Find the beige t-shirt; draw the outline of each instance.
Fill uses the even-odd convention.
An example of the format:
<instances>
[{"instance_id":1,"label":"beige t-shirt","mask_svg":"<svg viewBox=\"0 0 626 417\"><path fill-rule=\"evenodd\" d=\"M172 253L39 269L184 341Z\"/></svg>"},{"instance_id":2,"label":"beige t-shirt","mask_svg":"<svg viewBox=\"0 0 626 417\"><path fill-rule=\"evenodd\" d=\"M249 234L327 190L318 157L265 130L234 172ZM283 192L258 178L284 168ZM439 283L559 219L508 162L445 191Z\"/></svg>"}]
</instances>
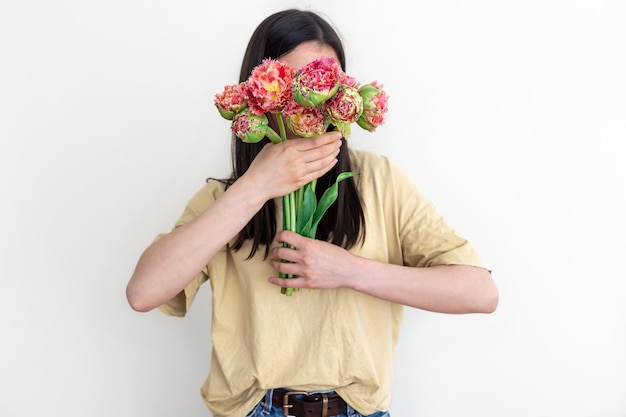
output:
<instances>
[{"instance_id":1,"label":"beige t-shirt","mask_svg":"<svg viewBox=\"0 0 626 417\"><path fill-rule=\"evenodd\" d=\"M263 258L263 248L251 259L247 259L250 243L236 252L225 246L179 295L159 308L168 315L184 316L202 283L209 279L212 290L212 354L209 374L200 392L214 417L244 417L263 396L267 389L283 387L305 391L333 389L360 413L369 414L389 408L392 383L392 368L403 306L347 289L321 290L301 290L288 297L280 293L280 288L268 283L267 277L277 274ZM408 177L385 157L368 152L350 150L351 159L366 215L366 242L349 250L354 254L383 262L414 267L426 267L444 264L484 266L473 246L446 223L431 202L421 194ZM213 181L206 184L189 202L176 226L187 223L208 207L224 190L223 184ZM281 200L277 199L277 218L282 219Z\"/></svg>"}]
</instances>

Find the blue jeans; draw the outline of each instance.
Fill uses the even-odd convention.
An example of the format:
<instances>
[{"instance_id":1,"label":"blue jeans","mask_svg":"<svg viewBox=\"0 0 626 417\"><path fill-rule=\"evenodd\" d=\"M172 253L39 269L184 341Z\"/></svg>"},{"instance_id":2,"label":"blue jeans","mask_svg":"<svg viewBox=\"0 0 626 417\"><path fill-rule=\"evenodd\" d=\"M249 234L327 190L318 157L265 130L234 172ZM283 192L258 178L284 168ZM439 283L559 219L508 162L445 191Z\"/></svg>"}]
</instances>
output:
<instances>
[{"instance_id":1,"label":"blue jeans","mask_svg":"<svg viewBox=\"0 0 626 417\"><path fill-rule=\"evenodd\" d=\"M272 398L273 390L268 390L265 396L264 400L260 401L246 417L284 417L284 412L282 407L272 405ZM347 407L347 414L338 415L337 417L390 417L389 413L385 411L377 412L373 414L364 415L355 410L348 404Z\"/></svg>"}]
</instances>

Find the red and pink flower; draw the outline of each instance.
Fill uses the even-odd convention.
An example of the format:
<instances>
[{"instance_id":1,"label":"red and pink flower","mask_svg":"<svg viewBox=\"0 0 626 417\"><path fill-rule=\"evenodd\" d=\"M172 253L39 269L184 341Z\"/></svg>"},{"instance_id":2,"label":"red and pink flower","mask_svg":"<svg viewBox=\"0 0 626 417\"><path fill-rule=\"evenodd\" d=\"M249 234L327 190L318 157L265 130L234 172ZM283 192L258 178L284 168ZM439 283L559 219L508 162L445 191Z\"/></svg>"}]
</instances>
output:
<instances>
[{"instance_id":1,"label":"red and pink flower","mask_svg":"<svg viewBox=\"0 0 626 417\"><path fill-rule=\"evenodd\" d=\"M316 106L324 102L335 94L339 86L338 80L342 71L340 66L333 58L321 57L305 65L299 70L294 79L293 91L293 95L296 101L302 105L309 106Z\"/></svg>"},{"instance_id":2,"label":"red and pink flower","mask_svg":"<svg viewBox=\"0 0 626 417\"><path fill-rule=\"evenodd\" d=\"M318 136L325 132L329 124L326 118L324 111L318 106L303 106L294 100L290 100L285 106L282 113L284 117L287 127L294 133L302 137L313 137Z\"/></svg>"},{"instance_id":3,"label":"red and pink flower","mask_svg":"<svg viewBox=\"0 0 626 417\"><path fill-rule=\"evenodd\" d=\"M354 88L341 84L335 95L325 102L324 105L327 114L332 124L334 124L344 137L349 137L351 133L351 129L350 125L359 119L363 111L363 100L358 91Z\"/></svg>"},{"instance_id":4,"label":"red and pink flower","mask_svg":"<svg viewBox=\"0 0 626 417\"><path fill-rule=\"evenodd\" d=\"M358 90L363 99L363 111L360 118L357 120L357 124L365 130L372 132L379 126L384 123L384 118L387 111L388 96L384 90L383 85L376 81L373 81L372 83L364 85Z\"/></svg>"},{"instance_id":5,"label":"red and pink flower","mask_svg":"<svg viewBox=\"0 0 626 417\"><path fill-rule=\"evenodd\" d=\"M353 77L347 74L342 70L343 71L340 71L338 79L338 83L341 84L357 89L359 88L359 84L357 80Z\"/></svg>"},{"instance_id":6,"label":"red and pink flower","mask_svg":"<svg viewBox=\"0 0 626 417\"><path fill-rule=\"evenodd\" d=\"M268 112L279 112L288 100L291 98L293 81L296 69L280 61L265 59L261 64L254 68L251 75L245 84L244 90L248 106L253 114L257 115L261 115Z\"/></svg>"},{"instance_id":7,"label":"red and pink flower","mask_svg":"<svg viewBox=\"0 0 626 417\"><path fill-rule=\"evenodd\" d=\"M221 116L228 120L232 120L234 116L245 108L247 104L244 92L244 83L233 85L227 85L222 92L215 95L214 102Z\"/></svg>"},{"instance_id":8,"label":"red and pink flower","mask_svg":"<svg viewBox=\"0 0 626 417\"><path fill-rule=\"evenodd\" d=\"M245 109L234 116L231 127L231 129L239 139L247 143L256 143L262 140L266 136L268 128L268 119L265 114L259 115L254 115L249 109Z\"/></svg>"},{"instance_id":9,"label":"red and pink flower","mask_svg":"<svg viewBox=\"0 0 626 417\"><path fill-rule=\"evenodd\" d=\"M335 122L354 123L359 119L363 110L363 100L358 91L354 88L345 85L341 85L336 94L328 100L326 101L324 106L331 121Z\"/></svg>"},{"instance_id":10,"label":"red and pink flower","mask_svg":"<svg viewBox=\"0 0 626 417\"><path fill-rule=\"evenodd\" d=\"M265 122L251 116L267 116L271 113L283 123L282 116L292 131L301 137L311 137L324 133L331 123L347 138L350 136L351 123L356 123L365 130L373 131L383 123L387 108L388 97L381 84L377 81L361 86L355 78L345 73L334 58L321 57L305 65L298 71L286 63L272 59L266 59L253 70L248 80L239 84L226 86L222 92L215 95L214 103L222 117L232 121L232 128L238 137L247 142L253 142L263 140L262 131L273 142L279 142L286 139L277 133ZM244 132L246 128L250 129L249 135ZM240 118L236 117L242 113L246 114Z\"/></svg>"},{"instance_id":11,"label":"red and pink flower","mask_svg":"<svg viewBox=\"0 0 626 417\"><path fill-rule=\"evenodd\" d=\"M222 93L216 94L214 103L222 117L231 121L231 129L238 138L247 143L257 143L267 137L273 144L287 140L285 124L295 134L302 137L314 137L323 134L331 124L347 139L351 133L351 124L356 122L360 127L371 132L383 123L387 108L388 97L380 83L376 82L360 86L356 79L346 74L333 58L322 57L307 64L297 71L286 63L267 58L253 70L248 80L237 85L226 86ZM355 174L351 172L342 172L325 192L318 203L315 192L317 179L295 191L283 196L283 228L315 239L317 225L324 214L337 198L337 189L339 182ZM269 125L268 114L276 118L280 135ZM293 289L281 288L282 294L291 295ZM288 278L292 276L279 274Z\"/></svg>"}]
</instances>

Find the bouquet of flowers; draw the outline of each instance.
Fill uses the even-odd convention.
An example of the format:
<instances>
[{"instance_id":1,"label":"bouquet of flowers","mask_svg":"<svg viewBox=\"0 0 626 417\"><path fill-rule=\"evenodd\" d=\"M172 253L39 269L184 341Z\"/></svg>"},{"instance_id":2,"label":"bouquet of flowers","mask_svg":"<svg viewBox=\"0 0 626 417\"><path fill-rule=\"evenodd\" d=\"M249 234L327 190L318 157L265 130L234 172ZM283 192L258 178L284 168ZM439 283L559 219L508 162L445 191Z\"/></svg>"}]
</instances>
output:
<instances>
[{"instance_id":1,"label":"bouquet of flowers","mask_svg":"<svg viewBox=\"0 0 626 417\"><path fill-rule=\"evenodd\" d=\"M297 71L289 65L274 59L266 59L254 69L247 81L233 85L227 85L222 92L215 95L214 103L222 117L231 121L231 129L242 142L255 143L267 138L275 144L286 140L286 127L300 137L314 137L326 132L331 125L347 139L351 133L351 126L353 122L371 133L384 122L388 97L381 84L376 81L363 85L345 73L333 58L321 57L307 64ZM315 194L316 180L283 197L283 228L314 239L318 224L324 214L337 198L339 182L352 176L353 172L345 172L340 174L333 185L327 189L318 202ZM268 116L276 118L279 133L270 127ZM281 288L282 294L291 295L293 289Z\"/></svg>"}]
</instances>

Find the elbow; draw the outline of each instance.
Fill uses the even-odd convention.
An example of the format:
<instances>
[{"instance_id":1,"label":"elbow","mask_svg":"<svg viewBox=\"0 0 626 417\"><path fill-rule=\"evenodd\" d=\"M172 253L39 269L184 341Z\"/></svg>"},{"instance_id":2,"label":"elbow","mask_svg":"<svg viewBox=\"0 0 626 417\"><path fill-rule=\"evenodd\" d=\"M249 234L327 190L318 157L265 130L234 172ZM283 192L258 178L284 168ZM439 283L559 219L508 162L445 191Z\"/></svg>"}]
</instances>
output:
<instances>
[{"instance_id":1,"label":"elbow","mask_svg":"<svg viewBox=\"0 0 626 417\"><path fill-rule=\"evenodd\" d=\"M133 287L133 286L129 284L126 289L126 297L128 302L130 306L134 311L141 312L147 312L151 311L154 307L149 304Z\"/></svg>"},{"instance_id":2,"label":"elbow","mask_svg":"<svg viewBox=\"0 0 626 417\"><path fill-rule=\"evenodd\" d=\"M477 313L491 314L495 312L499 303L499 291L492 278L490 271L482 268L476 268L472 271L476 273L475 289L473 306L472 310Z\"/></svg>"},{"instance_id":3,"label":"elbow","mask_svg":"<svg viewBox=\"0 0 626 417\"><path fill-rule=\"evenodd\" d=\"M480 304L478 307L477 312L481 313L490 314L495 312L498 306L499 302L499 292L497 288L491 279L489 279L489 283L484 290L482 295L480 298Z\"/></svg>"},{"instance_id":4,"label":"elbow","mask_svg":"<svg viewBox=\"0 0 626 417\"><path fill-rule=\"evenodd\" d=\"M497 290L496 290L492 292L494 293L486 297L485 298L482 308L481 312L486 314L490 314L495 312L498 306L499 302L499 295Z\"/></svg>"}]
</instances>

